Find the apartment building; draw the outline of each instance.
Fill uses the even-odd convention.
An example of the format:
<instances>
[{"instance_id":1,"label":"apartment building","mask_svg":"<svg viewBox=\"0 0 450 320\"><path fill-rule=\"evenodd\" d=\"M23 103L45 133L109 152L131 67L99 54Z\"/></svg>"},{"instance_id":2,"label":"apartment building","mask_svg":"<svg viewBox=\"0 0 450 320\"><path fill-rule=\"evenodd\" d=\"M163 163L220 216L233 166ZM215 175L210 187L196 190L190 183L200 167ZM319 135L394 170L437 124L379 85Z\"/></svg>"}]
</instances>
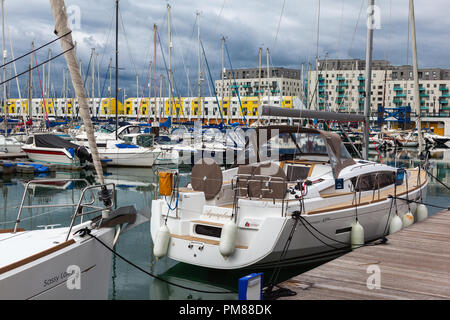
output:
<instances>
[{"instance_id":1,"label":"apartment building","mask_svg":"<svg viewBox=\"0 0 450 320\"><path fill-rule=\"evenodd\" d=\"M358 59L347 59L345 60L320 60L318 64L318 70L310 71L308 79L308 104L312 109L354 113L363 112L365 97L365 61ZM393 66L386 60L374 60L372 67L371 100L371 111L375 113L379 106L383 106L389 108L408 105L414 108L414 82L412 66ZM433 68L431 69L419 69L420 110L423 115L441 114L445 115L450 112L450 108L448 103L450 96L449 92L450 84L450 70Z\"/></svg>"},{"instance_id":2,"label":"apartment building","mask_svg":"<svg viewBox=\"0 0 450 320\"><path fill-rule=\"evenodd\" d=\"M300 96L302 90L301 79L301 70L278 67L276 68L253 68L230 70L225 70L223 73L224 80L222 82L222 74L220 79L215 81L216 94L219 96L230 97L234 97L238 94L243 97L260 96Z\"/></svg>"}]
</instances>

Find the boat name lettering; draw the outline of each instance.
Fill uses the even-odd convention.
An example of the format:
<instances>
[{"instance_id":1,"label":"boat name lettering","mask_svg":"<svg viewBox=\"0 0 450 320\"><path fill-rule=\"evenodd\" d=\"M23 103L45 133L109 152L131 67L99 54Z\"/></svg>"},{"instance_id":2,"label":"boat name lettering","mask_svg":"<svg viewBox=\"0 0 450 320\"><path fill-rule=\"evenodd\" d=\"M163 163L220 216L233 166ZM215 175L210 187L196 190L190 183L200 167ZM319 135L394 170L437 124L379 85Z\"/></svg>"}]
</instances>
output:
<instances>
[{"instance_id":1,"label":"boat name lettering","mask_svg":"<svg viewBox=\"0 0 450 320\"><path fill-rule=\"evenodd\" d=\"M61 281L64 280L73 274L75 272L69 273L66 270L58 275L54 276L43 281L44 287L50 286L50 285L58 283L61 279Z\"/></svg>"}]
</instances>

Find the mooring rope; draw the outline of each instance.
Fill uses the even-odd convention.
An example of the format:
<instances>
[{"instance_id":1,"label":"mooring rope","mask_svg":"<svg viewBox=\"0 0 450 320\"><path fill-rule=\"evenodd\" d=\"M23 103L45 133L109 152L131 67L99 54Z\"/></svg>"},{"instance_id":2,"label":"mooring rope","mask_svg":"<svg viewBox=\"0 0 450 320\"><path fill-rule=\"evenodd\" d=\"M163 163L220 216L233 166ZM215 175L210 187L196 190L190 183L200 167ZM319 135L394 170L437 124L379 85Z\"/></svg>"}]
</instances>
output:
<instances>
[{"instance_id":1,"label":"mooring rope","mask_svg":"<svg viewBox=\"0 0 450 320\"><path fill-rule=\"evenodd\" d=\"M117 251L111 248L101 240L97 237L91 233L91 229L87 228L83 228L74 233L79 234L81 238L88 234L92 238L96 240L105 247L105 248L124 261L149 276L166 283L180 288L193 291L202 293L217 294L233 294L238 292L232 291L211 291L192 288L171 282L159 276L153 274L140 267L128 259L119 254Z\"/></svg>"}]
</instances>

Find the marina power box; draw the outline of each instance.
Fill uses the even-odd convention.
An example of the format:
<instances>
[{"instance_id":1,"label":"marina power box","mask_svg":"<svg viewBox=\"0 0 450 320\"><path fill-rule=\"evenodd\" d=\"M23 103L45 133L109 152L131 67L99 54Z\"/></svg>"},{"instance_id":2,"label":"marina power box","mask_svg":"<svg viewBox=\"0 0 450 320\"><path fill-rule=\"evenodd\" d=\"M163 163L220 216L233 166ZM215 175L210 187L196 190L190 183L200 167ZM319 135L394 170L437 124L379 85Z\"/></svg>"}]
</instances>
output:
<instances>
[{"instance_id":1,"label":"marina power box","mask_svg":"<svg viewBox=\"0 0 450 320\"><path fill-rule=\"evenodd\" d=\"M239 294L238 296L239 300L262 300L262 293L263 273L253 273L249 275L239 279Z\"/></svg>"}]
</instances>

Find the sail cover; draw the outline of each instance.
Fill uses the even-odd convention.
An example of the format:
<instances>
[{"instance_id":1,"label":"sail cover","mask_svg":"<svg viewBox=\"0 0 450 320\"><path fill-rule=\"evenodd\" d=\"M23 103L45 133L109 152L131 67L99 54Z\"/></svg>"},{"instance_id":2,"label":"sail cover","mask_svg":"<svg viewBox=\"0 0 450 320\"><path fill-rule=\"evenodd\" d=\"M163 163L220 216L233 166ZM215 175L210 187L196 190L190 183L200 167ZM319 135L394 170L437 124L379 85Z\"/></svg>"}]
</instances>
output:
<instances>
[{"instance_id":1,"label":"sail cover","mask_svg":"<svg viewBox=\"0 0 450 320\"><path fill-rule=\"evenodd\" d=\"M70 148L77 149L79 146L70 142L70 141L64 139L58 136L50 134L40 134L34 136L35 142L36 147L55 148Z\"/></svg>"}]
</instances>

